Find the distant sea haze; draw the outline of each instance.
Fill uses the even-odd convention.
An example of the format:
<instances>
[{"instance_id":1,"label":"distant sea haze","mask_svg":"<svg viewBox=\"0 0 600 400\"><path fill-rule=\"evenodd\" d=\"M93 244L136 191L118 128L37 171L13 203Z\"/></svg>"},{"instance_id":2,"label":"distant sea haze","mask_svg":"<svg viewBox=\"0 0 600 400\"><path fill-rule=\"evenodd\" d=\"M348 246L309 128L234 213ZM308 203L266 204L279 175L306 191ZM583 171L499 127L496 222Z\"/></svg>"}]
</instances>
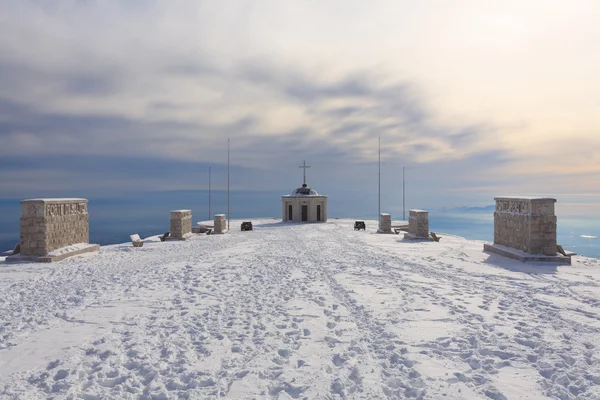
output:
<instances>
[{"instance_id":1,"label":"distant sea haze","mask_svg":"<svg viewBox=\"0 0 600 400\"><path fill-rule=\"evenodd\" d=\"M179 191L175 192L159 192L148 195L117 198L89 198L90 242L104 245L127 242L130 235L136 233L143 237L164 233L169 230L170 210L188 208L192 210L194 223L209 219L207 195L193 191ZM467 207L447 208L430 211L430 231L452 234L475 240L493 242L493 219L494 205L489 205L484 207ZM600 258L600 215L566 215L557 209L558 221L558 235L557 240L564 248L585 256ZM245 219L266 217L281 218L281 193L277 192L237 192L231 199L232 219ZM21 214L20 200L0 200L0 251L12 249L19 240L19 221ZM368 209L364 205L338 201L332 197L329 201L329 218L377 219L376 209L369 213L362 213L355 210ZM211 214L227 213L227 196L225 191L214 191L211 203ZM402 219L402 212L392 212L392 218L396 221ZM377 226L367 226L367 230L375 230ZM231 229L239 229L238 225Z\"/></svg>"}]
</instances>

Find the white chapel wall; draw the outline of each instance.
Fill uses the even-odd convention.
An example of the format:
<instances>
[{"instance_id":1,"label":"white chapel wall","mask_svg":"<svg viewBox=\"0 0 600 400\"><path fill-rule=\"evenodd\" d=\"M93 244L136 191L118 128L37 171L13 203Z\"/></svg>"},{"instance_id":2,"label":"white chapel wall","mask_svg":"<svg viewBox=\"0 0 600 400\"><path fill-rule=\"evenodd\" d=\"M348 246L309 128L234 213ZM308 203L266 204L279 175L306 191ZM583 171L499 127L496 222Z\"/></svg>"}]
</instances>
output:
<instances>
[{"instance_id":1,"label":"white chapel wall","mask_svg":"<svg viewBox=\"0 0 600 400\"><path fill-rule=\"evenodd\" d=\"M327 197L291 197L289 198L284 198L282 202L282 221L290 221L289 216L289 206L292 205L292 222L302 222L302 206L304 205L308 206L307 222L327 222ZM317 207L321 206L321 211L320 220L317 219L318 214Z\"/></svg>"}]
</instances>

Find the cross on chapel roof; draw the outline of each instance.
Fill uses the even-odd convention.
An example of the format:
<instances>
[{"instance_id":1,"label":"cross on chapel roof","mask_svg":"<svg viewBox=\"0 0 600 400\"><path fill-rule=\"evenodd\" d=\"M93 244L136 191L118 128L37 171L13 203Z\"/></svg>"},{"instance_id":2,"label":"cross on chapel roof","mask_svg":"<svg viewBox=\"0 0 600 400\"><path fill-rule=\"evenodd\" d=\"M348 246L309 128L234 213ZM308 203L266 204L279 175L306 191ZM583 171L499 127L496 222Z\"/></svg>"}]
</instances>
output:
<instances>
[{"instance_id":1,"label":"cross on chapel roof","mask_svg":"<svg viewBox=\"0 0 600 400\"><path fill-rule=\"evenodd\" d=\"M303 169L303 186L306 187L306 169L311 167L312 166L307 166L305 161L303 161L303 165L298 167Z\"/></svg>"}]
</instances>

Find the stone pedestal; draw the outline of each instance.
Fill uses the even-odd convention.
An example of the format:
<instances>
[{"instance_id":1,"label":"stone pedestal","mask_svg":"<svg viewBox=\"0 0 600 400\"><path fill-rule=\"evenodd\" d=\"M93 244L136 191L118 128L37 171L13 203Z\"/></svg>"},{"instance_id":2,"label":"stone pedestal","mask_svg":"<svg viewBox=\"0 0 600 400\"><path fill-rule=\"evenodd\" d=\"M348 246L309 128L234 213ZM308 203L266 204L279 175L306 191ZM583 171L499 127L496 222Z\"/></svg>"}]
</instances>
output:
<instances>
[{"instance_id":1,"label":"stone pedestal","mask_svg":"<svg viewBox=\"0 0 600 400\"><path fill-rule=\"evenodd\" d=\"M82 198L56 199L31 199L21 201L22 207L22 216L20 220L20 253L13 256L7 257L6 261L10 262L27 261L46 262L59 261L70 256L98 250L100 246L93 244L89 245L89 230L87 200Z\"/></svg>"},{"instance_id":2,"label":"stone pedestal","mask_svg":"<svg viewBox=\"0 0 600 400\"><path fill-rule=\"evenodd\" d=\"M379 219L379 223L378 232L381 233L392 233L392 229L391 227L392 225L391 214L385 213L381 213Z\"/></svg>"},{"instance_id":3,"label":"stone pedestal","mask_svg":"<svg viewBox=\"0 0 600 400\"><path fill-rule=\"evenodd\" d=\"M191 210L171 210L170 229L170 234L168 238L171 240L184 240L188 239L191 235L192 231L192 214Z\"/></svg>"},{"instance_id":4,"label":"stone pedestal","mask_svg":"<svg viewBox=\"0 0 600 400\"><path fill-rule=\"evenodd\" d=\"M429 237L429 232L428 211L414 209L409 211L409 222L408 233L405 234L405 239L414 240L434 240Z\"/></svg>"},{"instance_id":5,"label":"stone pedestal","mask_svg":"<svg viewBox=\"0 0 600 400\"><path fill-rule=\"evenodd\" d=\"M226 219L225 214L216 214L214 218L214 229L213 234L222 234L226 232L227 232L227 223Z\"/></svg>"},{"instance_id":6,"label":"stone pedestal","mask_svg":"<svg viewBox=\"0 0 600 400\"><path fill-rule=\"evenodd\" d=\"M496 209L494 213L494 245L484 244L484 250L523 261L541 261L570 262L570 257L557 254L556 234L557 230L557 218L555 214L555 205L556 199L550 198L515 197L496 197Z\"/></svg>"},{"instance_id":7,"label":"stone pedestal","mask_svg":"<svg viewBox=\"0 0 600 400\"><path fill-rule=\"evenodd\" d=\"M428 211L414 209L409 211L409 232L418 237L429 237L429 232Z\"/></svg>"}]
</instances>

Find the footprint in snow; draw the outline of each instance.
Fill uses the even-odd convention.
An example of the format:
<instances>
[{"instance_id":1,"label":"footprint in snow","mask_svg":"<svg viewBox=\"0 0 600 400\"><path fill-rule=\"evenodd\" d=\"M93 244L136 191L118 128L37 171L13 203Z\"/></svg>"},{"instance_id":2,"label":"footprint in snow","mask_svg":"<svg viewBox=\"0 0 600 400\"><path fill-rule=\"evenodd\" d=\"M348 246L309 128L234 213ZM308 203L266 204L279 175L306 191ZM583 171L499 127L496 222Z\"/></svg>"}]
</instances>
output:
<instances>
[{"instance_id":1,"label":"footprint in snow","mask_svg":"<svg viewBox=\"0 0 600 400\"><path fill-rule=\"evenodd\" d=\"M279 355L284 358L288 358L290 353L288 349L279 349L278 352Z\"/></svg>"}]
</instances>

